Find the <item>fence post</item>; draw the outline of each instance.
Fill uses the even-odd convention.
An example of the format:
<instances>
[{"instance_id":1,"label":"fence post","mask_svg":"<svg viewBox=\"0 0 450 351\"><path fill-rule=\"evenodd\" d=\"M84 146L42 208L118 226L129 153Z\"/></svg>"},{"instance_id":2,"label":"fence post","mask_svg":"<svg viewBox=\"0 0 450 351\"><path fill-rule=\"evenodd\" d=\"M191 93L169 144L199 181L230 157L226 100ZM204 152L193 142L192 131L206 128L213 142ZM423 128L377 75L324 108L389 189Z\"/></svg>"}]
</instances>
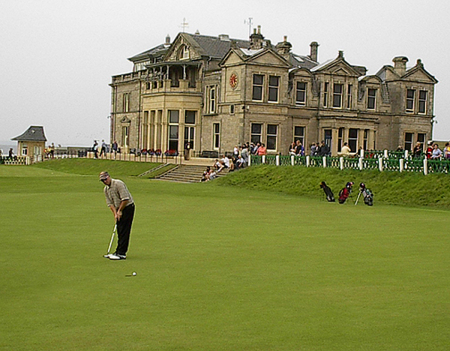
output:
<instances>
[{"instance_id":1,"label":"fence post","mask_svg":"<svg viewBox=\"0 0 450 351\"><path fill-rule=\"evenodd\" d=\"M423 169L424 175L427 175L428 173L428 164L426 156L423 161Z\"/></svg>"},{"instance_id":2,"label":"fence post","mask_svg":"<svg viewBox=\"0 0 450 351\"><path fill-rule=\"evenodd\" d=\"M295 164L295 160L293 155L291 155L291 165L294 166Z\"/></svg>"},{"instance_id":3,"label":"fence post","mask_svg":"<svg viewBox=\"0 0 450 351\"><path fill-rule=\"evenodd\" d=\"M252 154L249 154L248 161L248 166L252 166L251 165Z\"/></svg>"},{"instance_id":4,"label":"fence post","mask_svg":"<svg viewBox=\"0 0 450 351\"><path fill-rule=\"evenodd\" d=\"M308 156L310 155L306 156L306 166L309 167L310 165L310 156Z\"/></svg>"},{"instance_id":5,"label":"fence post","mask_svg":"<svg viewBox=\"0 0 450 351\"><path fill-rule=\"evenodd\" d=\"M323 156L323 168L326 168L327 167L327 163L326 156Z\"/></svg>"},{"instance_id":6,"label":"fence post","mask_svg":"<svg viewBox=\"0 0 450 351\"><path fill-rule=\"evenodd\" d=\"M388 158L388 150L384 150L384 158Z\"/></svg>"},{"instance_id":7,"label":"fence post","mask_svg":"<svg viewBox=\"0 0 450 351\"><path fill-rule=\"evenodd\" d=\"M363 159L361 158L360 157L358 161L359 167L359 168L362 172L363 168Z\"/></svg>"},{"instance_id":8,"label":"fence post","mask_svg":"<svg viewBox=\"0 0 450 351\"><path fill-rule=\"evenodd\" d=\"M383 172L383 158L380 157L378 160L379 164L379 168L380 172Z\"/></svg>"},{"instance_id":9,"label":"fence post","mask_svg":"<svg viewBox=\"0 0 450 351\"><path fill-rule=\"evenodd\" d=\"M265 164L266 159L266 155L262 155L262 164Z\"/></svg>"},{"instance_id":10,"label":"fence post","mask_svg":"<svg viewBox=\"0 0 450 351\"><path fill-rule=\"evenodd\" d=\"M364 156L365 153L363 149L361 149L360 152L360 157L361 159L365 157Z\"/></svg>"},{"instance_id":11,"label":"fence post","mask_svg":"<svg viewBox=\"0 0 450 351\"><path fill-rule=\"evenodd\" d=\"M408 159L409 151L407 150L405 150L405 154L404 155L405 159Z\"/></svg>"},{"instance_id":12,"label":"fence post","mask_svg":"<svg viewBox=\"0 0 450 351\"><path fill-rule=\"evenodd\" d=\"M403 172L404 168L404 159L401 159L399 160L400 172Z\"/></svg>"},{"instance_id":13,"label":"fence post","mask_svg":"<svg viewBox=\"0 0 450 351\"><path fill-rule=\"evenodd\" d=\"M280 157L277 153L276 158L276 166L279 166L280 164Z\"/></svg>"},{"instance_id":14,"label":"fence post","mask_svg":"<svg viewBox=\"0 0 450 351\"><path fill-rule=\"evenodd\" d=\"M344 158L342 157L341 156L339 160L340 164L340 170L343 170L344 168Z\"/></svg>"}]
</instances>

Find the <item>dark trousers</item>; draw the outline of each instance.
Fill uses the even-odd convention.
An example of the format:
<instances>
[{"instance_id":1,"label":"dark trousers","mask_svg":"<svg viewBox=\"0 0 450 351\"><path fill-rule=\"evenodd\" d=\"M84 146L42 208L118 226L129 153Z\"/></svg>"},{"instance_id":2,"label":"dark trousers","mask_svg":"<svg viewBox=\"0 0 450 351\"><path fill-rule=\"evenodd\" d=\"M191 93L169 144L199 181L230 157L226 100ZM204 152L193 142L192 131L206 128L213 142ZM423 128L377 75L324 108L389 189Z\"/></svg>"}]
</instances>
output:
<instances>
[{"instance_id":1,"label":"dark trousers","mask_svg":"<svg viewBox=\"0 0 450 351\"><path fill-rule=\"evenodd\" d=\"M132 204L125 207L122 212L122 217L117 223L118 244L117 246L116 253L122 255L126 255L128 249L129 243L132 224L134 216L135 209L135 205Z\"/></svg>"}]
</instances>

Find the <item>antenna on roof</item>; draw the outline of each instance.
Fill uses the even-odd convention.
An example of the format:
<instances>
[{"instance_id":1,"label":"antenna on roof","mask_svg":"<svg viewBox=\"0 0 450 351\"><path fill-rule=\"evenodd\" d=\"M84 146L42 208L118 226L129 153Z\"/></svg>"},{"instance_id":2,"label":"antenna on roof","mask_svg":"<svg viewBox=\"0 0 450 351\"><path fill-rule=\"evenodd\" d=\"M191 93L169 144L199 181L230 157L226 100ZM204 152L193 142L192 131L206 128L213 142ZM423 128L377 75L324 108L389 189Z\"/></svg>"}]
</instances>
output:
<instances>
[{"instance_id":1,"label":"antenna on roof","mask_svg":"<svg viewBox=\"0 0 450 351\"><path fill-rule=\"evenodd\" d=\"M244 24L248 24L249 28L249 38L251 35L252 27L253 23L252 18L249 17L248 20L244 20Z\"/></svg>"},{"instance_id":2,"label":"antenna on roof","mask_svg":"<svg viewBox=\"0 0 450 351\"><path fill-rule=\"evenodd\" d=\"M186 23L186 19L184 18L183 17L183 22L181 24L182 31L184 34L186 27L188 27L188 23Z\"/></svg>"}]
</instances>

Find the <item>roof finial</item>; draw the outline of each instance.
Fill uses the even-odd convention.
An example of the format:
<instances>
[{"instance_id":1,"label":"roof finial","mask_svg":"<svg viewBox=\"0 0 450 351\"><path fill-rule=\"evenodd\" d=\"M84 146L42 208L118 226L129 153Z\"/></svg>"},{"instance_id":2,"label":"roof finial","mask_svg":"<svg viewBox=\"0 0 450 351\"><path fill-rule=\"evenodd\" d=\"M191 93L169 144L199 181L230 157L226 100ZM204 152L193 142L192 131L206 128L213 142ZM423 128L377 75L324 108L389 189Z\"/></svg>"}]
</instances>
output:
<instances>
[{"instance_id":1,"label":"roof finial","mask_svg":"<svg viewBox=\"0 0 450 351\"><path fill-rule=\"evenodd\" d=\"M188 27L188 23L186 23L186 19L184 18L183 17L183 22L181 24L182 31L184 34L186 27Z\"/></svg>"}]
</instances>

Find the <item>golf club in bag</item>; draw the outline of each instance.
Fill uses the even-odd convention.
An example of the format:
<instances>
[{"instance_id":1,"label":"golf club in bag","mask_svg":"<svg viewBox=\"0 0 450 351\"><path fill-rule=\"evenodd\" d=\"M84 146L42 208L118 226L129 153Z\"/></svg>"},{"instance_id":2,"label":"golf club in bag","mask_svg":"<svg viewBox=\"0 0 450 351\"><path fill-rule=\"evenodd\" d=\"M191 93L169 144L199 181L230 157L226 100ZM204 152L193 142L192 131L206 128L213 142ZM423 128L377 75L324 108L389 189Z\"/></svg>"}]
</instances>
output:
<instances>
[{"instance_id":1,"label":"golf club in bag","mask_svg":"<svg viewBox=\"0 0 450 351\"><path fill-rule=\"evenodd\" d=\"M344 204L351 193L352 191L353 182L348 182L344 188L339 192L339 198L338 200L339 204Z\"/></svg>"},{"instance_id":2,"label":"golf club in bag","mask_svg":"<svg viewBox=\"0 0 450 351\"><path fill-rule=\"evenodd\" d=\"M363 194L364 202L366 205L371 206L373 205L373 193L366 187L364 183L360 183L360 185L358 197L355 203L356 206L361 195L362 194Z\"/></svg>"},{"instance_id":3,"label":"golf club in bag","mask_svg":"<svg viewBox=\"0 0 450 351\"><path fill-rule=\"evenodd\" d=\"M330 202L335 202L335 200L334 195L329 186L328 187L324 181L322 181L320 185L321 188L323 189L326 196L327 201Z\"/></svg>"},{"instance_id":4,"label":"golf club in bag","mask_svg":"<svg viewBox=\"0 0 450 351\"><path fill-rule=\"evenodd\" d=\"M107 254L104 255L105 258L109 258L110 251L111 249L115 234L116 234L117 228L117 224L115 224L113 232L111 238L108 248Z\"/></svg>"}]
</instances>

